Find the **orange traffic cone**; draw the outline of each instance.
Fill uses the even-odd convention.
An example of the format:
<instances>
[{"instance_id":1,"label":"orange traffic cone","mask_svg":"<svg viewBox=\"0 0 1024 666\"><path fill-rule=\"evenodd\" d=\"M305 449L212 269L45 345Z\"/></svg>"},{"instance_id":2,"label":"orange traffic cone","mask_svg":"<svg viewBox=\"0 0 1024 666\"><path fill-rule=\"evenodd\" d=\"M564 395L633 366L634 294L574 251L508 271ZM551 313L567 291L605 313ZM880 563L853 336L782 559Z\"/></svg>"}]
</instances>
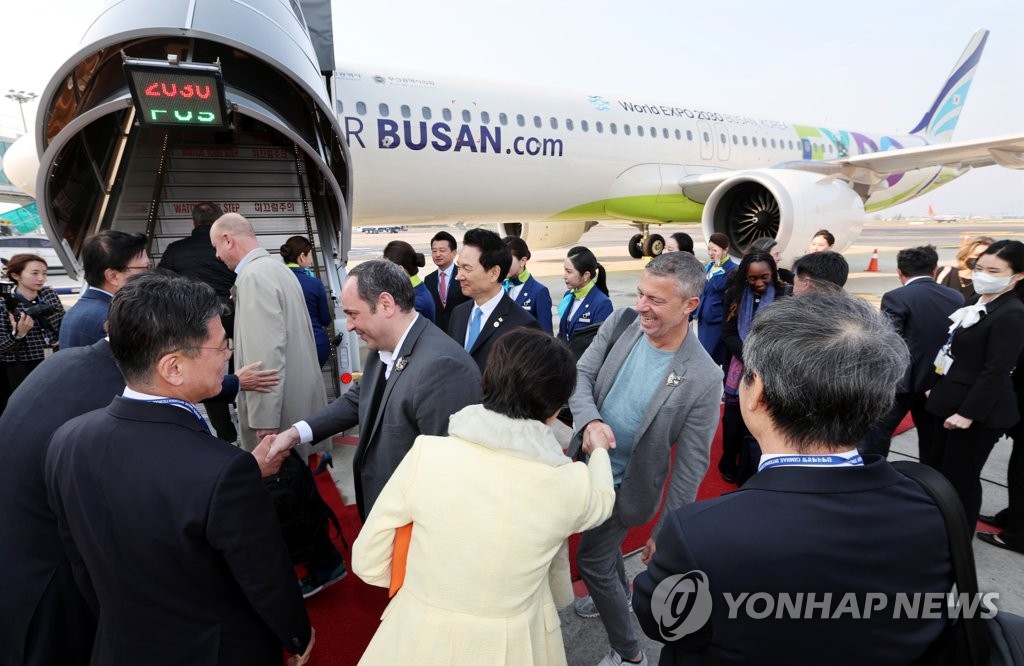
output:
<instances>
[{"instance_id":1,"label":"orange traffic cone","mask_svg":"<svg viewBox=\"0 0 1024 666\"><path fill-rule=\"evenodd\" d=\"M879 272L879 257L877 248L874 250L868 265L865 272Z\"/></svg>"}]
</instances>

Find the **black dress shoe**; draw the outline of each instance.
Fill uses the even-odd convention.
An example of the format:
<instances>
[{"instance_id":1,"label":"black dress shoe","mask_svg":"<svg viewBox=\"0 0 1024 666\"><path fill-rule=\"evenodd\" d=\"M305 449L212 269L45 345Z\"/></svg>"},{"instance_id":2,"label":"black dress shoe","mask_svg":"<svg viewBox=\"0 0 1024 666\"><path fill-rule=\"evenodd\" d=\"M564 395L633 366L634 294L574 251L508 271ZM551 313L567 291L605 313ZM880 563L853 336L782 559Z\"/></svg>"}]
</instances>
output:
<instances>
[{"instance_id":1,"label":"black dress shoe","mask_svg":"<svg viewBox=\"0 0 1024 666\"><path fill-rule=\"evenodd\" d=\"M1000 518L999 515L979 515L978 518L979 521L995 527L1004 528L1007 526L1004 523Z\"/></svg>"},{"instance_id":2,"label":"black dress shoe","mask_svg":"<svg viewBox=\"0 0 1024 666\"><path fill-rule=\"evenodd\" d=\"M991 545L1014 552L1024 554L1024 549L1018 549L1002 541L998 533L979 532L977 534L977 538L982 541Z\"/></svg>"}]
</instances>

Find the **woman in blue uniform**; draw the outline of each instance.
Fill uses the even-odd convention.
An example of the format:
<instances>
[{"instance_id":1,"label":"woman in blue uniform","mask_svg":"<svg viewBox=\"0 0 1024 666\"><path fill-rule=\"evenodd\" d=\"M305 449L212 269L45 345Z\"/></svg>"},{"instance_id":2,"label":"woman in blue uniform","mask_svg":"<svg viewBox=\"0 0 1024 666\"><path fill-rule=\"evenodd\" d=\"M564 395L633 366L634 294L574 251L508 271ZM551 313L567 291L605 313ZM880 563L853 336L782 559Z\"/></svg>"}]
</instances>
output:
<instances>
[{"instance_id":1,"label":"woman in blue uniform","mask_svg":"<svg viewBox=\"0 0 1024 666\"><path fill-rule=\"evenodd\" d=\"M559 324L558 337L581 355L583 350L576 350L572 343L574 336L588 328L589 338L592 339L598 325L611 315L613 309L606 284L605 270L598 262L592 251L585 247L577 246L570 249L563 264L564 270L563 278L568 289L558 307Z\"/></svg>"},{"instance_id":2,"label":"woman in blue uniform","mask_svg":"<svg viewBox=\"0 0 1024 666\"><path fill-rule=\"evenodd\" d=\"M313 245L308 239L302 236L292 236L280 248L281 257L296 276L302 288L307 308L310 316L319 365L323 367L330 355L330 340L327 330L332 320L325 289L321 281L315 277L312 269L313 261L312 257Z\"/></svg>"},{"instance_id":3,"label":"woman in blue uniform","mask_svg":"<svg viewBox=\"0 0 1024 666\"><path fill-rule=\"evenodd\" d=\"M421 253L417 253L411 245L404 241L396 240L388 243L385 247L383 254L384 259L396 264L403 268L409 276L414 290L414 308L421 315L436 324L436 312L434 300L429 290L418 275L419 268L425 266L425 256Z\"/></svg>"}]
</instances>

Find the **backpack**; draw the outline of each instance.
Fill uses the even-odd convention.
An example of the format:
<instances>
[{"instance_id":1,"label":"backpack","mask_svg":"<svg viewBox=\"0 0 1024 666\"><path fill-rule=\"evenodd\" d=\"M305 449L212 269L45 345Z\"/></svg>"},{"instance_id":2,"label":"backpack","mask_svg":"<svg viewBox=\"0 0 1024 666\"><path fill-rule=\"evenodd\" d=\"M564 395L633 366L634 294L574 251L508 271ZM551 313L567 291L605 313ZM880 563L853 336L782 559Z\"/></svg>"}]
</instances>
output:
<instances>
[{"instance_id":1,"label":"backpack","mask_svg":"<svg viewBox=\"0 0 1024 666\"><path fill-rule=\"evenodd\" d=\"M285 459L278 473L262 479L271 497L292 562L299 565L308 561L318 539L332 523L347 550L348 545L343 536L338 518L317 491L316 484L308 465L299 456L292 454Z\"/></svg>"}]
</instances>

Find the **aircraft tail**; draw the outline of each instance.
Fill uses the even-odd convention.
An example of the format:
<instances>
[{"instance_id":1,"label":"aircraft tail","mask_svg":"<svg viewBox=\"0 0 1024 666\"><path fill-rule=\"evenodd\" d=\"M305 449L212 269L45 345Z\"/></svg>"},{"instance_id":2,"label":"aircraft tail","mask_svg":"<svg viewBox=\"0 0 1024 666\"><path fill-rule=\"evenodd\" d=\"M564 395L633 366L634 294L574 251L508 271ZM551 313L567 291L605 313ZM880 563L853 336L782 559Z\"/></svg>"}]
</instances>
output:
<instances>
[{"instance_id":1,"label":"aircraft tail","mask_svg":"<svg viewBox=\"0 0 1024 666\"><path fill-rule=\"evenodd\" d=\"M980 29L972 35L966 48L931 106L911 133L920 135L932 143L947 142L951 139L983 52L989 34L988 30Z\"/></svg>"}]
</instances>

